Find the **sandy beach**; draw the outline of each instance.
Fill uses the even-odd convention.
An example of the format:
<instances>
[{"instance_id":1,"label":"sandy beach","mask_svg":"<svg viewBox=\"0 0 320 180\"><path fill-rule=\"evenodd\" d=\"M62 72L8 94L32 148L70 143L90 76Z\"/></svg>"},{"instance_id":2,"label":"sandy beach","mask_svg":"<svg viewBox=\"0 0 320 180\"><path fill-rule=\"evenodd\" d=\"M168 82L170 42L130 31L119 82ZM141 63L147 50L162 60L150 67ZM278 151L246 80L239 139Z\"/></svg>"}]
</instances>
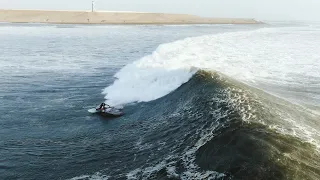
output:
<instances>
[{"instance_id":1,"label":"sandy beach","mask_svg":"<svg viewBox=\"0 0 320 180\"><path fill-rule=\"evenodd\" d=\"M225 18L206 18L193 15L181 14L150 13L140 12L111 12L106 11L100 12L72 11L54 11L32 10L0 10L0 22L23 23L47 23L70 24L254 24L261 23L253 19Z\"/></svg>"}]
</instances>

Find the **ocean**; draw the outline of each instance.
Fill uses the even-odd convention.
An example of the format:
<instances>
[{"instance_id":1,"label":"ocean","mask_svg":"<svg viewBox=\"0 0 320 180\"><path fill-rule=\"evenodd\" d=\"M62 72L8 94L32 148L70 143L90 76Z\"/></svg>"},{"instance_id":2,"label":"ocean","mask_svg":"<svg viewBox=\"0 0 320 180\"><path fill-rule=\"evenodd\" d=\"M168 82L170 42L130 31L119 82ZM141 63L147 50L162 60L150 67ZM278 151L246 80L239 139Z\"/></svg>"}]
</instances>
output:
<instances>
[{"instance_id":1,"label":"ocean","mask_svg":"<svg viewBox=\"0 0 320 180\"><path fill-rule=\"evenodd\" d=\"M305 179L316 180L320 178L320 23L272 22L267 24L249 25L124 25L92 25L0 24L0 179L40 179L92 180L103 179L216 179L220 180L243 179L283 179L298 180ZM88 109L94 108L102 102L121 108L125 115L115 118L109 118L89 113Z\"/></svg>"}]
</instances>

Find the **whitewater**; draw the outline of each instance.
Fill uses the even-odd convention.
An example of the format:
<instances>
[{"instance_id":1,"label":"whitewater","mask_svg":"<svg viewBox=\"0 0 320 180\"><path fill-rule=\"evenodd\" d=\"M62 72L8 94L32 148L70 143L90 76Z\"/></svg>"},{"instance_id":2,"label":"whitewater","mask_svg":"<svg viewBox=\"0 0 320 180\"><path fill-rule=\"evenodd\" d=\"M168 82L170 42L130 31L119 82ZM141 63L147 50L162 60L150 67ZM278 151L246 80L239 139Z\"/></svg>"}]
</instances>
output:
<instances>
[{"instance_id":1,"label":"whitewater","mask_svg":"<svg viewBox=\"0 0 320 180\"><path fill-rule=\"evenodd\" d=\"M108 103L117 105L135 102L144 102L153 100L163 96L174 90L182 84L188 81L198 69L205 69L218 71L226 75L259 88L265 87L270 92L276 94L284 88L287 92L283 92L281 95L298 102L319 106L320 99L319 95L320 73L320 45L320 27L309 26L305 27L290 27L264 28L251 31L223 33L219 34L188 38L170 43L160 45L153 53L127 65L115 74L116 80L113 85L107 87L104 91ZM295 93L301 93L303 97L295 96Z\"/></svg>"}]
</instances>

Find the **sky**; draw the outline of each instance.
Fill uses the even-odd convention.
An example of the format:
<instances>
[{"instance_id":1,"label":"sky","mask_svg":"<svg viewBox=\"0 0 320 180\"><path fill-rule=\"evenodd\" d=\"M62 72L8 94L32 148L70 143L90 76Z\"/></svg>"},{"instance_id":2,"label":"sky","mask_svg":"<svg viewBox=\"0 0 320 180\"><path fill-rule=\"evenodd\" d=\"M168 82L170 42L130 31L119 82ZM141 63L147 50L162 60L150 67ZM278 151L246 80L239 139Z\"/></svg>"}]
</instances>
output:
<instances>
[{"instance_id":1,"label":"sky","mask_svg":"<svg viewBox=\"0 0 320 180\"><path fill-rule=\"evenodd\" d=\"M269 20L274 21L278 20L307 21L320 21L320 0L112 0L95 0L95 9L99 11L135 11L150 12L173 13L177 13L192 14L207 17L221 17L244 18L253 18L259 20ZM91 0L0 0L0 9L33 9L56 10L91 10Z\"/></svg>"}]
</instances>

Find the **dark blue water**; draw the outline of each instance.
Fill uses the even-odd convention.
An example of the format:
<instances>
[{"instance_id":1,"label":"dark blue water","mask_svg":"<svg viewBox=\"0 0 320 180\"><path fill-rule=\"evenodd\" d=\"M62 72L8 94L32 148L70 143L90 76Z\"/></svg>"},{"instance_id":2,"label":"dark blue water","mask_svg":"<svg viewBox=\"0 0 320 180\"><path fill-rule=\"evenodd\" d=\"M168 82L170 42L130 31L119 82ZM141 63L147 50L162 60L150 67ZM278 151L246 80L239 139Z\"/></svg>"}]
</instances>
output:
<instances>
[{"instance_id":1,"label":"dark blue water","mask_svg":"<svg viewBox=\"0 0 320 180\"><path fill-rule=\"evenodd\" d=\"M65 179L88 174L93 174L102 170L108 171L110 161L130 162L131 157L126 157L127 145L132 140L139 140L139 136L134 134L135 130L134 123L125 116L115 119L106 119L90 114L86 111L103 101L102 90L114 81L114 74L125 65L151 53L160 44L166 43L187 37L256 28L243 26L114 26L70 26L61 28L61 25L21 25L1 24L0 29L0 144L0 179ZM124 110L128 115L134 113L137 109L129 107ZM138 134L144 132L140 129ZM118 169L112 169L113 173Z\"/></svg>"}]
</instances>

